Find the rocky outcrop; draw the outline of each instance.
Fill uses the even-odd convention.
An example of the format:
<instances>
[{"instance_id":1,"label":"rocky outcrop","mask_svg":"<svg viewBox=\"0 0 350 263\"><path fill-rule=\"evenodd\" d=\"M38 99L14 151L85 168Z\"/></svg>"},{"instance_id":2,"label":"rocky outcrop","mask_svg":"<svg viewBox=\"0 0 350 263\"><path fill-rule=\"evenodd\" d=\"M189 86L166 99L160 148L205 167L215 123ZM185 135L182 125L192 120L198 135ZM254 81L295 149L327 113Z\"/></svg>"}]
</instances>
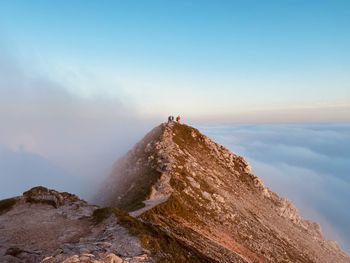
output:
<instances>
[{"instance_id":1,"label":"rocky outcrop","mask_svg":"<svg viewBox=\"0 0 350 263\"><path fill-rule=\"evenodd\" d=\"M75 195L65 192L60 192L40 186L30 189L30 190L23 193L24 198L26 202L31 203L39 203L52 205L53 207L57 208L64 205L68 203L73 203L78 201L83 202L82 200L78 200L80 199Z\"/></svg>"},{"instance_id":2,"label":"rocky outcrop","mask_svg":"<svg viewBox=\"0 0 350 263\"><path fill-rule=\"evenodd\" d=\"M99 207L90 205L76 196L68 193L60 192L42 187L35 187L26 192L20 197L16 198L16 203L0 217L0 262L19 262L34 263L43 262L47 263L70 262L153 262L152 256L142 245L138 237L131 235L127 229L118 223L118 219L115 215L106 217L97 224L94 218L94 213Z\"/></svg>"},{"instance_id":3,"label":"rocky outcrop","mask_svg":"<svg viewBox=\"0 0 350 263\"><path fill-rule=\"evenodd\" d=\"M175 240L168 236L162 231L148 226L119 209L109 208L102 208L88 203L71 194L57 191L43 187L34 187L19 197L0 201L4 209L0 217L0 262L36 263L41 262L49 263L74 262L108 263L113 262L133 263L170 262L199 262L204 260Z\"/></svg>"},{"instance_id":4,"label":"rocky outcrop","mask_svg":"<svg viewBox=\"0 0 350 263\"><path fill-rule=\"evenodd\" d=\"M293 204L265 187L261 179L254 175L247 161L200 133L197 129L179 123L171 123L158 126L138 144L120 161L116 163L116 167L107 183L110 187L103 204L125 208L133 215L143 222L163 231L192 250L202 254L210 262L305 262L309 263L350 262L349 257L331 242L324 239L318 224L302 219ZM125 206L130 201L129 196L130 192L138 198L139 207ZM149 182L145 188L143 184L135 183L135 178ZM161 202L153 203L157 196L162 196Z\"/></svg>"}]
</instances>

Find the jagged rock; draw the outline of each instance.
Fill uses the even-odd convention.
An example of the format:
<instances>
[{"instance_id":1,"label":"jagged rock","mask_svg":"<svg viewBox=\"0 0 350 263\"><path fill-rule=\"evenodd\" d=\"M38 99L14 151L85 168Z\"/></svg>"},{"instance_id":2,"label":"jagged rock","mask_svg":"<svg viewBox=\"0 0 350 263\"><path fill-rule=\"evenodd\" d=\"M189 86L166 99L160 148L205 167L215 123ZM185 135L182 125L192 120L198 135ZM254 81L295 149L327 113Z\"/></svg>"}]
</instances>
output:
<instances>
[{"instance_id":1,"label":"jagged rock","mask_svg":"<svg viewBox=\"0 0 350 263\"><path fill-rule=\"evenodd\" d=\"M142 221L165 232L187 246L200 256L200 262L290 262L309 263L350 262L349 257L334 245L323 238L318 224L302 219L293 205L286 199L280 197L265 186L261 179L254 175L249 164L243 157L236 155L193 128L183 124L172 123L161 125L153 130L129 152L126 156L116 163L115 168L100 195L99 201L104 204L125 208ZM161 189L163 185L167 190L160 202L148 205L154 198L154 188ZM139 161L137 170L133 169L135 160ZM132 192L127 190L133 185ZM130 205L136 203L140 206ZM166 180L162 179L165 174Z\"/></svg>"},{"instance_id":2,"label":"jagged rock","mask_svg":"<svg viewBox=\"0 0 350 263\"><path fill-rule=\"evenodd\" d=\"M293 204L265 187L261 179L254 175L249 165L244 158L234 154L221 145L217 144L194 128L177 123L161 124L153 130L121 159L115 163L112 174L97 198L100 203L111 207L101 208L81 200L77 196L41 187L32 188L19 197L0 201L0 262L29 263L71 263L75 262L98 263L150 263L157 262L196 263L200 262L241 263L289 262L298 263L349 263L350 259L335 242L324 240L319 224L301 218ZM112 206L128 210L129 214Z\"/></svg>"},{"instance_id":3,"label":"jagged rock","mask_svg":"<svg viewBox=\"0 0 350 263\"><path fill-rule=\"evenodd\" d=\"M32 263L43 262L47 263L94 262L121 262L120 258L131 259L136 258L133 262L154 262L152 254L142 261L136 259L146 252L138 236L131 235L128 229L119 224L117 216L109 215L96 225L94 214L98 207L87 203L76 196L41 187L34 187L16 199L16 203L11 210L0 216L0 262L13 262Z\"/></svg>"},{"instance_id":4,"label":"jagged rock","mask_svg":"<svg viewBox=\"0 0 350 263\"><path fill-rule=\"evenodd\" d=\"M51 205L56 208L63 205L67 202L72 202L79 201L79 198L75 195L64 192L61 193L54 190L48 189L44 187L40 186L32 188L28 191L24 192L23 195L25 198L26 202L33 203L40 203L47 204Z\"/></svg>"},{"instance_id":5,"label":"jagged rock","mask_svg":"<svg viewBox=\"0 0 350 263\"><path fill-rule=\"evenodd\" d=\"M287 199L283 198L282 198L280 202L279 213L279 215L288 219L295 223L299 223L301 222L301 218L298 213L297 210Z\"/></svg>"}]
</instances>

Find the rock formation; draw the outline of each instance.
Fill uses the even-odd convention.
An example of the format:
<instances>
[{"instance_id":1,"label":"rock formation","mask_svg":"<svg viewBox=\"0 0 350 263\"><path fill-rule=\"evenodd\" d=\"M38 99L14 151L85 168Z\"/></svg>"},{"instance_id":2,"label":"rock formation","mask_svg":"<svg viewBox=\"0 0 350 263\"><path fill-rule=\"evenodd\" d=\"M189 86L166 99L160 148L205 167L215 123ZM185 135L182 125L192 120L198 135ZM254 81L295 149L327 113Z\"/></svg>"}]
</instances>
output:
<instances>
[{"instance_id":1,"label":"rock formation","mask_svg":"<svg viewBox=\"0 0 350 263\"><path fill-rule=\"evenodd\" d=\"M126 212L113 208L101 208L88 204L74 195L59 192L42 187L35 187L19 197L0 201L0 263L36 263L40 262L51 263L71 263L75 262L98 263L116 263L161 262L177 262L167 260L185 255L197 261L197 257L179 243L160 231L156 230L129 216Z\"/></svg>"},{"instance_id":2,"label":"rock formation","mask_svg":"<svg viewBox=\"0 0 350 263\"><path fill-rule=\"evenodd\" d=\"M258 263L262 262L325 263L333 262L340 263L350 262L350 258L332 241L324 240L318 224L302 219L293 205L264 186L263 182L253 174L249 165L243 158L232 153L224 147L217 144L194 128L179 123L170 123L158 126L149 133L122 158L115 163L111 176L96 196L96 200L101 206L91 205L72 194L59 192L42 187L36 187L15 198L0 201L0 262L29 263L36 262L55 263L62 262L66 263L81 262L93 263L182 262L207 262Z\"/></svg>"},{"instance_id":3,"label":"rock formation","mask_svg":"<svg viewBox=\"0 0 350 263\"><path fill-rule=\"evenodd\" d=\"M268 189L258 177L252 174L249 164L241 157L236 155L199 132L198 130L186 125L171 122L155 128L122 159L116 163L113 172L104 189L98 196L100 203L125 209L141 221L163 231L189 248L198 253L211 262L313 262L317 263L342 262L350 262L350 258L332 241L325 240L318 224L302 219L293 204Z\"/></svg>"}]
</instances>

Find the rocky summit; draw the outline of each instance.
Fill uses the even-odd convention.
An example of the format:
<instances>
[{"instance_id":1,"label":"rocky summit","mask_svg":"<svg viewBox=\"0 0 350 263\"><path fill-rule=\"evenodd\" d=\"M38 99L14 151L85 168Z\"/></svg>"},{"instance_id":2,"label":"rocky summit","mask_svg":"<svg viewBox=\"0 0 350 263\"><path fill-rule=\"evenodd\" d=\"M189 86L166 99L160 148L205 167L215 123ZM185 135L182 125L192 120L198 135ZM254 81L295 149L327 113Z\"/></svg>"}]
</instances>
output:
<instances>
[{"instance_id":1,"label":"rocky summit","mask_svg":"<svg viewBox=\"0 0 350 263\"><path fill-rule=\"evenodd\" d=\"M274 262L341 263L350 262L350 258L338 246L334 241L325 240L318 224L301 218L293 204L269 190L257 176L253 175L250 166L244 159L211 140L196 129L183 124L171 122L158 126L151 131L122 158L116 162L109 178L98 192L95 199L99 206L91 205L74 195L41 187L36 187L26 192L21 196L0 201L0 262L29 263L36 262L55 263L62 262L66 263L81 262L91 263L186 262L241 262L247 263Z\"/></svg>"},{"instance_id":2,"label":"rocky summit","mask_svg":"<svg viewBox=\"0 0 350 263\"><path fill-rule=\"evenodd\" d=\"M98 201L104 205L118 207L127 211L140 221L165 233L199 256L200 260L195 262L305 262L309 263L350 262L350 258L342 251L334 241L325 240L318 224L301 218L293 204L265 187L261 179L253 174L247 161L202 134L196 129L186 125L172 122L158 126L149 133L124 157L115 163L113 172L105 186L98 196ZM187 258L181 262L191 262L191 259Z\"/></svg>"}]
</instances>

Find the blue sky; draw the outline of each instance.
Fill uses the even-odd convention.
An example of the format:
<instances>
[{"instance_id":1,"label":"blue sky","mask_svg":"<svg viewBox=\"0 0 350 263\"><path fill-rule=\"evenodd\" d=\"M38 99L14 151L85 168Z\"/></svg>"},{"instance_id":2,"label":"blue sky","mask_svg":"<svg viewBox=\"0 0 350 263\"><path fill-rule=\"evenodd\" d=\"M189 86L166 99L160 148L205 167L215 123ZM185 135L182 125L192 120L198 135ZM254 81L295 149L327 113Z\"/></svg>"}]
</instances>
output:
<instances>
[{"instance_id":1,"label":"blue sky","mask_svg":"<svg viewBox=\"0 0 350 263\"><path fill-rule=\"evenodd\" d=\"M82 98L100 97L117 99L127 108L144 117L151 118L158 117L167 112L178 112L194 120L213 120L245 122L292 122L349 121L350 97L350 3L345 1L103 1L11 1L0 0L0 48L29 76L43 76L57 83L68 92Z\"/></svg>"}]
</instances>

